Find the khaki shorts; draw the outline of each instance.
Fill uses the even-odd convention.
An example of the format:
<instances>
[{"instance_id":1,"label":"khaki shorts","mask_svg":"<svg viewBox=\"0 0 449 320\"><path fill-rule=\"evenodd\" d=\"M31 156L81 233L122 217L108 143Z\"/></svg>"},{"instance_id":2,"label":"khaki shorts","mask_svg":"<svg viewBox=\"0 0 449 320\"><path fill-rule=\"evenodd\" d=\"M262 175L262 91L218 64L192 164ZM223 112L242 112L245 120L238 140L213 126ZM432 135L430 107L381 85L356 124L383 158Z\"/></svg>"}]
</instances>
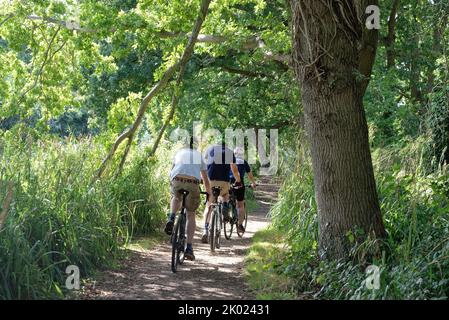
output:
<instances>
[{"instance_id":1,"label":"khaki shorts","mask_svg":"<svg viewBox=\"0 0 449 320\"><path fill-rule=\"evenodd\" d=\"M185 205L188 212L195 212L198 208L200 204L200 192L199 185L197 184L172 180L170 184L170 189L172 197L176 198L182 204L182 195L179 191L182 189L188 191L189 193L186 198L186 202Z\"/></svg>"},{"instance_id":2,"label":"khaki shorts","mask_svg":"<svg viewBox=\"0 0 449 320\"><path fill-rule=\"evenodd\" d=\"M214 187L218 187L221 189L220 196L224 197L228 195L229 193L230 183L225 181L220 181L212 180L210 181L211 189Z\"/></svg>"}]
</instances>

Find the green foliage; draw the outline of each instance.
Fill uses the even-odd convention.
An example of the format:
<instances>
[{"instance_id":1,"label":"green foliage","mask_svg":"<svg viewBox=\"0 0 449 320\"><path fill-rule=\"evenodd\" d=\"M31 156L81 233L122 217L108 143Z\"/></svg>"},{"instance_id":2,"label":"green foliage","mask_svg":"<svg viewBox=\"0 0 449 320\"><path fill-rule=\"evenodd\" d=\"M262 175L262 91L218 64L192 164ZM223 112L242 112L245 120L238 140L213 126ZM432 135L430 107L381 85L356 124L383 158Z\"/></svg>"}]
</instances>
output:
<instances>
[{"instance_id":1,"label":"green foliage","mask_svg":"<svg viewBox=\"0 0 449 320\"><path fill-rule=\"evenodd\" d=\"M449 91L449 87L444 90L436 91L431 95L431 99L427 113L427 123L426 123L432 143L428 145L426 157L428 162L430 163L430 168L434 170L437 169L440 164L444 163L449 164Z\"/></svg>"},{"instance_id":2,"label":"green foliage","mask_svg":"<svg viewBox=\"0 0 449 320\"><path fill-rule=\"evenodd\" d=\"M0 233L0 299L56 298L65 292L65 268L72 263L80 268L82 277L92 273L95 269L112 264L123 253L121 249L135 232L149 233L159 228L164 217L168 187L162 181L166 180L162 166L157 167L158 174L155 173L156 164L152 163L142 166L137 165L137 161L118 179L109 178L92 183L92 179L101 162L105 150L91 138L76 140L69 138L62 140L48 138L44 140L35 140L30 132L18 130L4 134L0 146L0 200L4 200L7 182L12 181L14 185L14 198L5 227Z\"/></svg>"},{"instance_id":3,"label":"green foliage","mask_svg":"<svg viewBox=\"0 0 449 320\"><path fill-rule=\"evenodd\" d=\"M256 298L261 300L294 299L296 297L294 281L287 275L276 272L277 265L273 261L282 261L285 257L288 251L284 243L284 239L280 231L273 228L258 231L253 237L251 246L245 260L246 277L251 289L257 292Z\"/></svg>"},{"instance_id":4,"label":"green foliage","mask_svg":"<svg viewBox=\"0 0 449 320\"><path fill-rule=\"evenodd\" d=\"M163 138L156 157L145 159L145 145L160 128L168 113L174 88L171 82L167 90L151 101L148 112L121 175L115 177L119 157L115 157L104 180L92 183L92 178L114 138L133 122L141 99L168 68L180 57L197 14L200 1L125 0L66 0L4 1L0 9L0 201L4 199L7 181L14 181L14 201L6 226L0 233L0 298L27 298L60 297L63 292L64 266L74 263L80 266L84 276L120 256L120 249L131 235L151 233L158 228L165 215L168 202L167 175L171 150ZM364 288L365 266L347 262L320 262L317 253L317 219L311 166L306 146L295 149L298 136L295 130L301 116L300 91L286 63L272 61L267 55L291 53L290 15L286 1L244 0L213 1L201 33L215 36L219 43L198 43L184 75L182 94L173 120L166 131L176 127L190 128L194 121L202 120L205 128L278 128L281 132L281 174L286 177L277 203L271 213L282 239L276 237L276 245L284 241L289 245L278 253L277 246L256 245L272 235L260 235L250 255L254 285L262 291L261 298L291 298L294 290L312 292L319 298L357 299L394 298L439 298L448 296L448 172L443 163L449 161L448 64L449 30L446 25L449 8L447 1L400 0L394 46L395 65L385 66L387 51L384 41L389 29L383 24L377 58L364 102L374 155L379 194L388 234L385 244L389 251L378 261L365 261L378 264L382 271L382 289L374 292ZM354 247L353 256L362 257L378 243L369 241ZM66 28L65 21L79 20L81 30ZM256 286L267 273L274 285ZM383 13L392 7L392 0L380 1Z\"/></svg>"},{"instance_id":5,"label":"green foliage","mask_svg":"<svg viewBox=\"0 0 449 320\"><path fill-rule=\"evenodd\" d=\"M277 273L287 275L294 281L297 292L311 292L315 298L336 299L446 299L449 295L448 287L449 275L449 234L449 194L448 190L449 172L446 166L428 176L423 166L422 156L428 141L421 139L410 143L399 152L397 146L375 150L374 157L380 202L388 235L385 241L386 250L381 257L375 257L369 260L359 258L368 256L372 246L376 246L376 242L370 241L356 245L352 251L352 255L358 258L353 261L320 262L316 248L317 238L316 208L314 204L313 185L310 172L310 164L304 158L300 159L292 177L286 180L280 192L280 202L271 210L275 225L281 233L286 235L286 241L290 249L287 256L273 261L272 265ZM381 288L377 290L367 290L365 269L370 264L378 265L381 272Z\"/></svg>"},{"instance_id":6,"label":"green foliage","mask_svg":"<svg viewBox=\"0 0 449 320\"><path fill-rule=\"evenodd\" d=\"M136 117L142 96L140 94L130 93L126 99L121 98L117 100L117 102L112 105L108 113L108 125L112 132L122 132L123 130L131 125Z\"/></svg>"}]
</instances>

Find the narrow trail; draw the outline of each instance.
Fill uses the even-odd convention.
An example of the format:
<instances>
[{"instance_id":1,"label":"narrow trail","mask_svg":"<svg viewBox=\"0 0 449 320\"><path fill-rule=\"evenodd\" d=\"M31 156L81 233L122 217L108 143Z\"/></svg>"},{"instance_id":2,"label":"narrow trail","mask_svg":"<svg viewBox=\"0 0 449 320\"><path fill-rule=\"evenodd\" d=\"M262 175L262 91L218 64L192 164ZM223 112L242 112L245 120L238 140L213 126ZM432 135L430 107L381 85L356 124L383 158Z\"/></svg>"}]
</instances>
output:
<instances>
[{"instance_id":1,"label":"narrow trail","mask_svg":"<svg viewBox=\"0 0 449 320\"><path fill-rule=\"evenodd\" d=\"M222 247L212 254L209 245L200 243L202 221L197 218L197 228L194 243L194 250L196 258L195 262L187 261L178 268L178 272L174 275L170 269L171 248L168 237L166 241L152 250L132 250L127 259L122 261L122 265L119 269L106 271L96 280L95 285L89 285L82 299L162 299L166 300L175 299L254 299L255 295L248 288L244 280L244 260L246 252L250 245L252 236L258 231L267 227L270 220L266 217L272 203L277 200L278 183L264 176L260 182L255 194L258 205L254 211L249 213L247 229L243 238L238 238L234 231L231 241L222 238Z\"/></svg>"}]
</instances>

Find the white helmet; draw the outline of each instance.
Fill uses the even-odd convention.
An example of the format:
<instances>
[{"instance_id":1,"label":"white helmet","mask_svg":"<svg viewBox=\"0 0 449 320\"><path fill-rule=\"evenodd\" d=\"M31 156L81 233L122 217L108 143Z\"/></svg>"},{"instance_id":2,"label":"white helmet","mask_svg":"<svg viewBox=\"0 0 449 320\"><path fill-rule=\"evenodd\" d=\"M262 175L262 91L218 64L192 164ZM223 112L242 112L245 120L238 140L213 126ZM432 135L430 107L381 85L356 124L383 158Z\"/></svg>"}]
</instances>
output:
<instances>
[{"instance_id":1,"label":"white helmet","mask_svg":"<svg viewBox=\"0 0 449 320\"><path fill-rule=\"evenodd\" d=\"M237 147L234 149L234 153L236 157L243 158L244 156L244 148L242 147Z\"/></svg>"}]
</instances>

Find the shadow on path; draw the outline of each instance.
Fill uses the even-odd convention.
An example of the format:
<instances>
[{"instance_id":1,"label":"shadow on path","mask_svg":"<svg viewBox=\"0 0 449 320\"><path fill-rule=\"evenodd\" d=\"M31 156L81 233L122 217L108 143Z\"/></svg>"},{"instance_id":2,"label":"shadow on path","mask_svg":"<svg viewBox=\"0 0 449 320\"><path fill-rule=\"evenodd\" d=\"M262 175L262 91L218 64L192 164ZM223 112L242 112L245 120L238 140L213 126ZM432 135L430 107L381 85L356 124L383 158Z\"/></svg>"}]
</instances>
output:
<instances>
[{"instance_id":1,"label":"shadow on path","mask_svg":"<svg viewBox=\"0 0 449 320\"><path fill-rule=\"evenodd\" d=\"M170 268L171 248L168 237L166 241L155 250L131 250L127 259L122 262L122 267L116 270L104 271L94 284L87 285L82 299L162 299L166 300L175 299L254 299L255 297L244 282L244 258L254 233L268 226L270 220L266 217L270 208L270 204L276 200L278 185L267 178L262 178L260 184L255 192L255 196L258 203L257 209L250 213L246 232L242 238L238 238L235 231L230 241L223 238L221 248L211 254L209 245L200 243L201 230L197 228L194 243L194 247L196 259L194 262L186 261L183 265L179 266L176 274L172 273Z\"/></svg>"}]
</instances>

